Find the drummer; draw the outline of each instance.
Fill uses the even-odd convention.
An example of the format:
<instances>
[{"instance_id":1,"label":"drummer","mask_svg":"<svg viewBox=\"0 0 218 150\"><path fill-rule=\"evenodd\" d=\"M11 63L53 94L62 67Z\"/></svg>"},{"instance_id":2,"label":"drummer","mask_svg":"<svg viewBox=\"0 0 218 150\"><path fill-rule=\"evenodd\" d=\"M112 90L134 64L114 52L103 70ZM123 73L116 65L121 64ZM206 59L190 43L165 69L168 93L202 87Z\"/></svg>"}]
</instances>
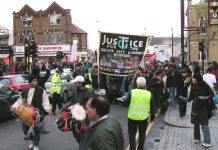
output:
<instances>
[{"instance_id":1,"label":"drummer","mask_svg":"<svg viewBox=\"0 0 218 150\"><path fill-rule=\"evenodd\" d=\"M50 115L52 114L51 107L48 97L48 96L44 89L37 85L38 84L37 79L35 76L31 75L30 77L29 75L29 83L30 87L24 92L23 92L21 97L12 105L10 109L12 112L16 112L16 110L22 103L23 102L27 103L27 104L39 109L39 110L45 114L49 114ZM27 139L29 140L29 144L28 148L31 149L33 148L33 150L39 150L40 134L40 130L38 130L35 128L34 127L34 131L35 135L34 138ZM24 134L27 135L28 131L30 127L27 125L23 123L22 122L22 126Z\"/></svg>"},{"instance_id":2,"label":"drummer","mask_svg":"<svg viewBox=\"0 0 218 150\"><path fill-rule=\"evenodd\" d=\"M85 108L86 103L90 98L94 97L94 93L92 89L88 88L85 87L85 80L83 76L76 76L76 78L72 81L75 85L76 90L75 88L72 98L72 101L70 105L78 103L84 107ZM82 133L79 134L74 131L72 131L73 133L73 135L79 144L79 150L82 150L84 147L84 141L85 135Z\"/></svg>"}]
</instances>

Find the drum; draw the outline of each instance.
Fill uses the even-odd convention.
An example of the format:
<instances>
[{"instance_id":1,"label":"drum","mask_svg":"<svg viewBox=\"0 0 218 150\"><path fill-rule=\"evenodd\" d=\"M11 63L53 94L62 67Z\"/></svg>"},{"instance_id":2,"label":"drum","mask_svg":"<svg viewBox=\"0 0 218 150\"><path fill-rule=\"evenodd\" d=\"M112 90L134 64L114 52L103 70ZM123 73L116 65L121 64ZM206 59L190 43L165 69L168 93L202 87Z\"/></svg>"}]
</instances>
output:
<instances>
[{"instance_id":1,"label":"drum","mask_svg":"<svg viewBox=\"0 0 218 150\"><path fill-rule=\"evenodd\" d=\"M75 131L73 132L79 133L83 131L85 132L87 129L86 125L85 124L86 113L84 108L80 105L77 102L77 104L70 106L69 109L63 109L56 120L56 125L59 129L60 130L64 132L71 131Z\"/></svg>"},{"instance_id":2,"label":"drum","mask_svg":"<svg viewBox=\"0 0 218 150\"><path fill-rule=\"evenodd\" d=\"M26 124L30 126L32 126L34 124L34 120L32 116L34 114L35 110L36 109L32 106L25 103L21 103L21 104L15 112L15 113L19 119L25 123Z\"/></svg>"}]
</instances>

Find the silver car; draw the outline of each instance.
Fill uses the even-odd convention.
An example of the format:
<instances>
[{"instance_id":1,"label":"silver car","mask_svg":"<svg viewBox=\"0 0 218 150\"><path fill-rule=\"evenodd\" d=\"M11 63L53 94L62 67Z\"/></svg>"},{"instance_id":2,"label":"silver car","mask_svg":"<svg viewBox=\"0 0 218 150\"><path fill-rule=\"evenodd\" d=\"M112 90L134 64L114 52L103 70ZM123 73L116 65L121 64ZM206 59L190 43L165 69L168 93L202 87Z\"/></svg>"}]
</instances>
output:
<instances>
[{"instance_id":1,"label":"silver car","mask_svg":"<svg viewBox=\"0 0 218 150\"><path fill-rule=\"evenodd\" d=\"M63 101L63 102L67 102L70 97L72 97L73 91L75 88L74 89L74 84L71 82L69 81L73 80L73 73L71 69L63 69L63 72L61 76L62 78L62 80L66 80L66 83L63 84L61 92L61 97ZM51 89L51 80L53 75L55 74L56 70L51 70L51 74L49 78L45 84L46 91L49 96L50 100L52 98ZM41 72L40 75L41 76L45 75L45 72Z\"/></svg>"}]
</instances>

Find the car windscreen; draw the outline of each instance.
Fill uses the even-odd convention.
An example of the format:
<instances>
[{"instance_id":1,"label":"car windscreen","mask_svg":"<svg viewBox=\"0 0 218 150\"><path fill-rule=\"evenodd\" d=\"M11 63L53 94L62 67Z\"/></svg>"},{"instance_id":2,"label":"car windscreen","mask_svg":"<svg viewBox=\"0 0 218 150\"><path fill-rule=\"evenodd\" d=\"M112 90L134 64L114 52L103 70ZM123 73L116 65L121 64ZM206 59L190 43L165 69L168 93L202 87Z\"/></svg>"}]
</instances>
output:
<instances>
[{"instance_id":1,"label":"car windscreen","mask_svg":"<svg viewBox=\"0 0 218 150\"><path fill-rule=\"evenodd\" d=\"M26 83L25 79L21 76L15 76L14 79L14 81L18 84L22 83Z\"/></svg>"},{"instance_id":2,"label":"car windscreen","mask_svg":"<svg viewBox=\"0 0 218 150\"><path fill-rule=\"evenodd\" d=\"M10 85L11 84L11 80L8 78L0 78L0 81L7 85Z\"/></svg>"}]
</instances>

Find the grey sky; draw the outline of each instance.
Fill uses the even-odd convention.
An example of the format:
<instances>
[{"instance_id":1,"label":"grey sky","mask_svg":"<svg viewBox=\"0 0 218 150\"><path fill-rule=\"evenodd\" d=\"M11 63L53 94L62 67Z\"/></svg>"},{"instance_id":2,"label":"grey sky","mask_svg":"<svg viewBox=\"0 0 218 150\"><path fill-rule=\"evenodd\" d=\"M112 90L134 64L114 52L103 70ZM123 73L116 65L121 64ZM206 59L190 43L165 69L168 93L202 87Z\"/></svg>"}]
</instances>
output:
<instances>
[{"instance_id":1,"label":"grey sky","mask_svg":"<svg viewBox=\"0 0 218 150\"><path fill-rule=\"evenodd\" d=\"M56 0L59 5L65 9L71 9L72 22L87 32L88 32L89 43L88 46L91 49L96 49L98 44L98 36L97 32L98 30L102 31L132 34L142 34L146 33L148 35L169 37L172 33L171 28L173 28L174 36L180 36L180 0ZM13 29L13 11L18 12L26 3L35 10L39 11L40 9L45 10L54 0L0 0L5 2L1 4L0 15L0 25L1 25L11 30ZM199 2L201 0L193 0L193 3Z\"/></svg>"}]
</instances>

